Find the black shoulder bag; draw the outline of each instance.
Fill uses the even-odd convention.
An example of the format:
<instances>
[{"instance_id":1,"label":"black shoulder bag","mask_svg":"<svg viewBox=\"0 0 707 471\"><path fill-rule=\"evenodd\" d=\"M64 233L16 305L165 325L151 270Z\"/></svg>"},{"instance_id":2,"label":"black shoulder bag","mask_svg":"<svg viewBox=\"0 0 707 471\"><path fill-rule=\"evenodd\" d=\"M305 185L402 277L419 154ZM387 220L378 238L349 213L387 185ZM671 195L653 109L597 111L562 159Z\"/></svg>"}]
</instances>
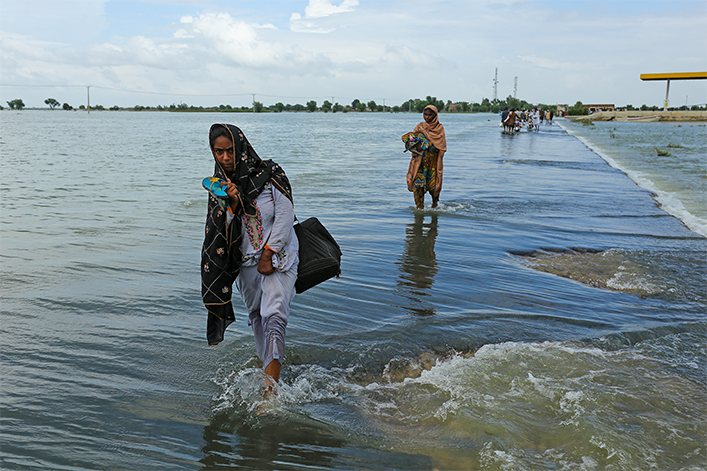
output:
<instances>
[{"instance_id":1,"label":"black shoulder bag","mask_svg":"<svg viewBox=\"0 0 707 471\"><path fill-rule=\"evenodd\" d=\"M302 293L312 287L335 276L339 277L341 270L340 266L342 253L338 244L327 230L316 217L311 217L304 221L295 223L294 227L299 243L299 261L297 279L295 283L296 294Z\"/></svg>"}]
</instances>

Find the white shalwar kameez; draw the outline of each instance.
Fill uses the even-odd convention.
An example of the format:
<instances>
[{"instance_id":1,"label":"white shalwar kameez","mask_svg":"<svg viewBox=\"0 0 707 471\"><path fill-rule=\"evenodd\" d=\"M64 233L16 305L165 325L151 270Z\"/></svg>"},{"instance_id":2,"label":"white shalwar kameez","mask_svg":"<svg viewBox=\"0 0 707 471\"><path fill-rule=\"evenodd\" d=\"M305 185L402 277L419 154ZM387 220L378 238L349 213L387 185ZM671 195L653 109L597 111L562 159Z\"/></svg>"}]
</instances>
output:
<instances>
[{"instance_id":1,"label":"white shalwar kameez","mask_svg":"<svg viewBox=\"0 0 707 471\"><path fill-rule=\"evenodd\" d=\"M240 221L242 225L242 262L236 282L236 286L244 302L249 314L248 324L252 327L255 338L256 351L265 369L274 359L282 363L284 354L286 329L288 321L290 306L295 294L295 284L299 259L298 254L299 244L293 227L294 217L294 209L291 201L271 184L267 184L254 203L257 209L255 217L241 216ZM256 271L263 250L266 246L275 252L272 258L272 263L275 270L271 275L266 276ZM228 223L233 217L229 212Z\"/></svg>"}]
</instances>

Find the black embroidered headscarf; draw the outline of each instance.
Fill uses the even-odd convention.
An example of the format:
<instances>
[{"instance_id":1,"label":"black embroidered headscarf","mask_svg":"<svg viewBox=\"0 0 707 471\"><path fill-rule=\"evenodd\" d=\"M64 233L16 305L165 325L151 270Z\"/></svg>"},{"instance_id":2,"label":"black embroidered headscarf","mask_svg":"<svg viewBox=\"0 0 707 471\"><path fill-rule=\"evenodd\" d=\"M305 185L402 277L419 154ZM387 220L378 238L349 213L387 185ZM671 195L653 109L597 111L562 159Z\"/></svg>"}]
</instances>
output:
<instances>
[{"instance_id":1,"label":"black embroidered headscarf","mask_svg":"<svg viewBox=\"0 0 707 471\"><path fill-rule=\"evenodd\" d=\"M223 340L225 330L235 319L232 303L232 286L240 270L242 233L240 221L236 218L228 225L226 212L211 194L209 200L201 262L202 294L203 301L208 311L207 328L207 338L209 345L216 345ZM234 171L227 175L217 160L215 164L214 177L224 180L229 180L238 186L240 202L236 208L231 208L236 215L244 215L254 216L256 211L254 202L269 181L289 199L293 201L290 183L281 167L271 160L262 161L239 128L229 124L214 124L209 131L209 143L213 153L213 142L219 135L225 135L232 140L235 154L235 162Z\"/></svg>"}]
</instances>

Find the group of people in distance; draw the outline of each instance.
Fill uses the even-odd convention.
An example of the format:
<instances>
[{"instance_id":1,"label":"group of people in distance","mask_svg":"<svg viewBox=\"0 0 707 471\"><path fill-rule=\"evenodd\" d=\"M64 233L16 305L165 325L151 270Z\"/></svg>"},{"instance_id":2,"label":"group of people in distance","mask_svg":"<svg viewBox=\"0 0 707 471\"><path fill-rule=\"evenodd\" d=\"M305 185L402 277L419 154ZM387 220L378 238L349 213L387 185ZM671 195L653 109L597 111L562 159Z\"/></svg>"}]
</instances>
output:
<instances>
[{"instance_id":1,"label":"group of people in distance","mask_svg":"<svg viewBox=\"0 0 707 471\"><path fill-rule=\"evenodd\" d=\"M235 319L232 297L233 286L238 290L248 312L248 323L254 332L256 352L262 363L264 378L264 394L266 398L275 392L285 351L285 338L291 303L294 299L299 259L299 243L293 226L294 214L292 189L284 170L274 161L261 159L240 129L232 124L214 124L209 131L209 144L215 165L213 177L205 179L204 186L210 192L201 258L202 299L207 311L207 339L210 346L223 342L225 330ZM437 206L442 186L443 156L447 149L444 128L439 122L437 108L431 105L423 110L423 121L413 130L426 141L425 149L413 155L407 177L408 190L414 193L416 207L423 209L425 192L432 195L432 208Z\"/></svg>"},{"instance_id":2,"label":"group of people in distance","mask_svg":"<svg viewBox=\"0 0 707 471\"><path fill-rule=\"evenodd\" d=\"M555 113L550 110L543 111L536 107L532 110L518 110L505 108L501 113L501 122L504 132L519 132L523 127L527 127L529 131L538 131L540 125L544 120L547 124L551 124Z\"/></svg>"}]
</instances>

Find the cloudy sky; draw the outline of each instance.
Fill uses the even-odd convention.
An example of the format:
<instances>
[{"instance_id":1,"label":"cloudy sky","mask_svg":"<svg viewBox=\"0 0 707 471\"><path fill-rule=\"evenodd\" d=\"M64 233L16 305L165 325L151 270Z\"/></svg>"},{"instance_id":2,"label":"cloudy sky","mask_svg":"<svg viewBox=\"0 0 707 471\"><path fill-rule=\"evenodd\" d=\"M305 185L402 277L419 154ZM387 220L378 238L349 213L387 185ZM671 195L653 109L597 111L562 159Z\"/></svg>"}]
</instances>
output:
<instances>
[{"instance_id":1,"label":"cloudy sky","mask_svg":"<svg viewBox=\"0 0 707 471\"><path fill-rule=\"evenodd\" d=\"M43 107L48 96L75 106L86 103L86 84L91 86L91 103L105 106L164 105L183 102L192 105L250 105L253 95L264 104L332 100L346 105L356 98L394 106L410 98L432 96L445 100L480 102L484 97L493 98L494 70L498 68L498 97L512 96L517 76L517 97L535 103L599 103L663 105L665 82L641 82L640 73L707 71L707 0L254 0L0 0L0 103L19 97L30 107ZM707 103L707 81L672 82L671 106Z\"/></svg>"}]
</instances>

